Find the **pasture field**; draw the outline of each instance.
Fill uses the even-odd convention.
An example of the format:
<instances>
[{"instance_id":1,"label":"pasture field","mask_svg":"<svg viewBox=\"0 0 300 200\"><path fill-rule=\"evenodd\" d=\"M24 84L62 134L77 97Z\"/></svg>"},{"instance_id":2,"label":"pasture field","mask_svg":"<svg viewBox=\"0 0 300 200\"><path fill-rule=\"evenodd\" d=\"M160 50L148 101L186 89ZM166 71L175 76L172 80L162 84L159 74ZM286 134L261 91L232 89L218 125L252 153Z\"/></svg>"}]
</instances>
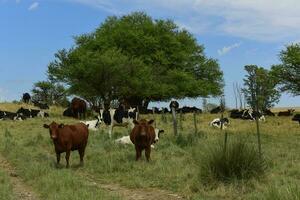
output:
<instances>
[{"instance_id":1,"label":"pasture field","mask_svg":"<svg viewBox=\"0 0 300 200\"><path fill-rule=\"evenodd\" d=\"M167 116L167 123L163 122L160 115L141 116L148 119L155 118L157 127L166 130L151 153L151 160L148 164L143 156L142 161L136 162L134 147L130 145L126 146L115 144L113 139L129 133L128 129L118 127L114 129L113 138L109 140L107 130L103 127L98 131L90 131L89 141L86 151L84 167L79 167L79 157L77 152L72 152L70 159L70 169L65 169L64 155L61 160L61 166L57 168L55 164L56 158L53 145L50 139L48 130L43 128L44 123L48 124L54 121L66 124L76 122L76 120L62 117L63 108L51 107L49 113L51 118L43 119L39 118L22 121L0 121L0 152L2 157L14 167L16 175L39 199L55 199L59 200L70 199L131 199L135 195L136 199L180 199L179 197L186 199L295 199L300 199L300 127L298 123L291 121L291 117L267 117L266 122L261 123L262 141L262 148L263 154L267 161L268 168L264 176L257 179L231 181L227 183L214 182L208 185L203 183L199 175L201 169L199 165L202 161L206 149L212 146L217 145L224 140L224 132L208 126L210 121L220 115L202 114L197 115L198 134L194 134L193 116L189 114L185 115L181 125L179 122L179 129L180 137L174 137L172 130L171 114ZM226 130L229 135L228 140L242 138L256 147L255 122L232 119L230 125ZM12 176L0 164L0 199L19 199L11 183ZM27 105L4 103L0 105L0 110L15 111L22 106L27 107Z\"/></svg>"}]
</instances>

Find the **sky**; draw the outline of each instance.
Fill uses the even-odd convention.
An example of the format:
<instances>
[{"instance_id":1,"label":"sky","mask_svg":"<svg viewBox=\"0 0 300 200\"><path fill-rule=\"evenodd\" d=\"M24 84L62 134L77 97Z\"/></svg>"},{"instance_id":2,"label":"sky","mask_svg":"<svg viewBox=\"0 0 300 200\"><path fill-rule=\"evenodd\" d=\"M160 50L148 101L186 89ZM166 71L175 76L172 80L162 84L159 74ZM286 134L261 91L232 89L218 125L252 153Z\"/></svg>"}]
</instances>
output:
<instances>
[{"instance_id":1,"label":"sky","mask_svg":"<svg viewBox=\"0 0 300 200\"><path fill-rule=\"evenodd\" d=\"M24 92L30 92L35 82L47 79L46 73L48 64L54 59L54 54L60 49L73 47L74 43L73 37L85 33L91 32L101 25L105 18L113 15L120 16L135 11L143 11L154 18L171 19L182 28L186 29L192 33L199 43L204 45L206 56L217 59L224 73L226 102L228 106L234 107L233 83L243 84L243 79L245 75L244 66L250 64L254 64L262 67L269 68L274 64L281 63L277 56L288 44L300 42L300 0L167 0L30 0L0 0L0 101L6 101L19 100ZM289 94L283 94L277 107L300 106L300 97L294 97ZM186 99L179 102L183 104L201 107L201 101L197 99ZM217 99L210 99L209 102L217 102ZM163 106L167 104L158 103Z\"/></svg>"}]
</instances>

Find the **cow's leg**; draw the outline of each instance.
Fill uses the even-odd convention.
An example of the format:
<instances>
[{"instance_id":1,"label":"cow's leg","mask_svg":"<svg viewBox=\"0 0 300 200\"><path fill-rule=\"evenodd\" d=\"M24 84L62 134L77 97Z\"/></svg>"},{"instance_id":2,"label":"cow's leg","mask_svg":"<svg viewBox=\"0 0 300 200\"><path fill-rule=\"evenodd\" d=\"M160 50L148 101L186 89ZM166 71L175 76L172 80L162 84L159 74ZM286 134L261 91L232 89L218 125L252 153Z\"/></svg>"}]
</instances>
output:
<instances>
[{"instance_id":1,"label":"cow's leg","mask_svg":"<svg viewBox=\"0 0 300 200\"><path fill-rule=\"evenodd\" d=\"M78 150L80 157L80 165L83 166L84 164L83 158L84 158L85 147L83 147Z\"/></svg>"},{"instance_id":2,"label":"cow's leg","mask_svg":"<svg viewBox=\"0 0 300 200\"><path fill-rule=\"evenodd\" d=\"M135 146L136 152L136 161L138 161L141 156L141 154L142 150L140 148L136 147Z\"/></svg>"},{"instance_id":3,"label":"cow's leg","mask_svg":"<svg viewBox=\"0 0 300 200\"><path fill-rule=\"evenodd\" d=\"M66 156L65 159L66 157L66 161L67 165L66 163L66 168L69 168L69 160L71 149L68 149L66 152Z\"/></svg>"},{"instance_id":4,"label":"cow's leg","mask_svg":"<svg viewBox=\"0 0 300 200\"><path fill-rule=\"evenodd\" d=\"M150 158L151 148L151 146L148 146L145 150L145 155L148 162L149 162Z\"/></svg>"},{"instance_id":5,"label":"cow's leg","mask_svg":"<svg viewBox=\"0 0 300 200\"><path fill-rule=\"evenodd\" d=\"M56 154L57 160L57 167L59 165L60 159L60 153L57 152Z\"/></svg>"}]
</instances>

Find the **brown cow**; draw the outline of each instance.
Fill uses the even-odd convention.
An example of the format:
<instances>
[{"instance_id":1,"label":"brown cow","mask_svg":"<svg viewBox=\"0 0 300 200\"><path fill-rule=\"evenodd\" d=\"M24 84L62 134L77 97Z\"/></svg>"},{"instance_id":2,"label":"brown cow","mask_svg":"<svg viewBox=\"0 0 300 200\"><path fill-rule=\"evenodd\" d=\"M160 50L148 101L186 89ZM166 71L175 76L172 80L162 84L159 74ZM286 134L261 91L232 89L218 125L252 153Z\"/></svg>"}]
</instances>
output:
<instances>
[{"instance_id":1,"label":"brown cow","mask_svg":"<svg viewBox=\"0 0 300 200\"><path fill-rule=\"evenodd\" d=\"M67 163L66 167L68 168L69 166L69 162L70 152L76 150L78 150L80 157L80 164L83 165L83 159L86 145L87 145L89 131L88 133L88 126L82 123L78 123L73 125L69 125L57 124L56 122L52 122L50 125L44 124L44 128L45 128L49 129L51 140L52 138L57 158L57 165L59 164L60 160L60 154L64 152L66 152L66 161Z\"/></svg>"},{"instance_id":2,"label":"brown cow","mask_svg":"<svg viewBox=\"0 0 300 200\"><path fill-rule=\"evenodd\" d=\"M292 116L294 111L296 110L294 109L289 109L286 111L280 111L278 114L278 116Z\"/></svg>"},{"instance_id":3,"label":"brown cow","mask_svg":"<svg viewBox=\"0 0 300 200\"><path fill-rule=\"evenodd\" d=\"M151 146L154 142L155 144L155 130L153 126L152 125L154 121L155 120L146 121L148 120L142 119L140 121L134 120L133 121L135 125L130 134L130 139L135 146L136 154L136 161L141 157L142 151L143 150L145 149L145 155L148 162L150 158Z\"/></svg>"},{"instance_id":4,"label":"brown cow","mask_svg":"<svg viewBox=\"0 0 300 200\"><path fill-rule=\"evenodd\" d=\"M85 101L79 98L75 97L76 98L73 98L71 102L71 106L70 106L75 118L80 118L81 120L82 116L85 120L85 115L87 106Z\"/></svg>"}]
</instances>

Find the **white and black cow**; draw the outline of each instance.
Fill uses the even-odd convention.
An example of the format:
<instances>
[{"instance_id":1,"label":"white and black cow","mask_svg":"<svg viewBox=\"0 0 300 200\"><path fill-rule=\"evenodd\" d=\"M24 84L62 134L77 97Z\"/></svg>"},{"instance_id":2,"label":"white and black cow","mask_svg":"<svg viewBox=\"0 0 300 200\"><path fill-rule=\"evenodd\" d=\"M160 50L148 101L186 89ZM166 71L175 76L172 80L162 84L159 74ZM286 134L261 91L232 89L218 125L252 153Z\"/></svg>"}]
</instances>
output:
<instances>
[{"instance_id":1,"label":"white and black cow","mask_svg":"<svg viewBox=\"0 0 300 200\"><path fill-rule=\"evenodd\" d=\"M11 112L7 111L0 111L0 120L8 120L21 121L26 119L27 118L23 116L18 113Z\"/></svg>"},{"instance_id":2,"label":"white and black cow","mask_svg":"<svg viewBox=\"0 0 300 200\"><path fill-rule=\"evenodd\" d=\"M256 119L257 116L260 122L261 121L265 121L265 118L263 114L259 111L260 112L253 111L253 109L249 108L250 109L238 110L237 109L231 110L230 115L231 118L238 119L250 120L252 121Z\"/></svg>"},{"instance_id":3,"label":"white and black cow","mask_svg":"<svg viewBox=\"0 0 300 200\"><path fill-rule=\"evenodd\" d=\"M26 109L22 107L16 112L22 116L26 117L27 118L42 117L42 118L47 117L49 117L49 114L43 111L34 109Z\"/></svg>"},{"instance_id":4,"label":"white and black cow","mask_svg":"<svg viewBox=\"0 0 300 200\"><path fill-rule=\"evenodd\" d=\"M227 118L219 119L221 118L216 118L210 122L210 126L218 128L222 128L221 127L224 129L228 127L226 126L229 125L229 119Z\"/></svg>"},{"instance_id":5,"label":"white and black cow","mask_svg":"<svg viewBox=\"0 0 300 200\"><path fill-rule=\"evenodd\" d=\"M101 121L104 122L105 125L109 127L109 137L111 137L113 130L114 127L117 126L121 126L126 127L130 126L131 130L132 128L133 130L134 126L133 120L137 118L137 115L136 108L130 108L127 110L121 105L116 109L107 108L105 109L100 109L100 113Z\"/></svg>"},{"instance_id":6,"label":"white and black cow","mask_svg":"<svg viewBox=\"0 0 300 200\"><path fill-rule=\"evenodd\" d=\"M130 136L123 136L123 137L116 139L115 142L119 144L125 145L129 144L133 144L130 139ZM157 143L159 140L162 133L164 133L164 130L156 128L155 129L155 138L154 143ZM154 145L151 145L152 148L154 148Z\"/></svg>"},{"instance_id":7,"label":"white and black cow","mask_svg":"<svg viewBox=\"0 0 300 200\"><path fill-rule=\"evenodd\" d=\"M88 125L88 129L92 130L93 131L97 131L99 128L101 123L101 119L100 116L95 116L95 120L85 121L80 121L83 123L87 125Z\"/></svg>"}]
</instances>

